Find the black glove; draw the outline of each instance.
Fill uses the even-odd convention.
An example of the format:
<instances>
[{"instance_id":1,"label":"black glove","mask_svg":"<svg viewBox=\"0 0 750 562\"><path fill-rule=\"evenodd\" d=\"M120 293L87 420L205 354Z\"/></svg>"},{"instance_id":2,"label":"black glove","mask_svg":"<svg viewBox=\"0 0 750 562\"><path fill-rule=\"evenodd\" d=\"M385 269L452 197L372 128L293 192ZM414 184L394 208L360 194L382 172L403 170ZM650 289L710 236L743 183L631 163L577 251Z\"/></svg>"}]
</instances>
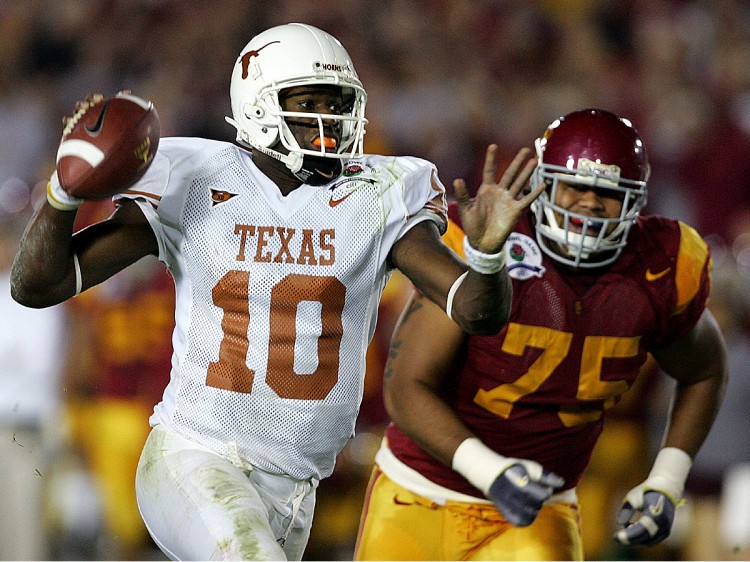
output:
<instances>
[{"instance_id":1,"label":"black glove","mask_svg":"<svg viewBox=\"0 0 750 562\"><path fill-rule=\"evenodd\" d=\"M675 518L675 503L664 493L653 489L643 492L641 502L633 499L630 493L626 499L618 515L617 524L622 528L613 536L617 542L626 545L644 545L651 546L657 544L669 536ZM639 512L641 516L632 522L633 516Z\"/></svg>"},{"instance_id":2,"label":"black glove","mask_svg":"<svg viewBox=\"0 0 750 562\"><path fill-rule=\"evenodd\" d=\"M530 525L536 518L544 502L553 494L554 490L564 484L564 480L556 474L542 470L538 478L533 478L523 463L519 462L511 465L499 475L492 484L489 491L489 496L505 519L515 526L522 527Z\"/></svg>"},{"instance_id":3,"label":"black glove","mask_svg":"<svg viewBox=\"0 0 750 562\"><path fill-rule=\"evenodd\" d=\"M627 545L643 545L652 546L662 541L669 536L674 522L676 508L682 497L686 478L692 465L692 458L683 450L673 447L665 447L659 451L649 476L646 480L628 492L617 518L617 523L620 528L613 537L616 542Z\"/></svg>"}]
</instances>

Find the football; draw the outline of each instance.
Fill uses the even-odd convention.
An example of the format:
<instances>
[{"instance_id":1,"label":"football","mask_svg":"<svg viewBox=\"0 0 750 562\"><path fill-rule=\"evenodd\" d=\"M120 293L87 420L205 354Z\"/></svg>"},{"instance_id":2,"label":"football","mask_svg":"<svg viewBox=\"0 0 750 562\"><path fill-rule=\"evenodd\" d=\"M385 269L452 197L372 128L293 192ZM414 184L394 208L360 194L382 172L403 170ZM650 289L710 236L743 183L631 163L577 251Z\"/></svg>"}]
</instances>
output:
<instances>
[{"instance_id":1,"label":"football","mask_svg":"<svg viewBox=\"0 0 750 562\"><path fill-rule=\"evenodd\" d=\"M158 115L153 103L126 92L108 98L101 95L91 95L83 102L78 104L73 116L64 120L65 125L56 158L56 169L60 185L69 195L83 199L105 199L126 190L142 177L151 164L158 147L160 136L160 124Z\"/></svg>"}]
</instances>

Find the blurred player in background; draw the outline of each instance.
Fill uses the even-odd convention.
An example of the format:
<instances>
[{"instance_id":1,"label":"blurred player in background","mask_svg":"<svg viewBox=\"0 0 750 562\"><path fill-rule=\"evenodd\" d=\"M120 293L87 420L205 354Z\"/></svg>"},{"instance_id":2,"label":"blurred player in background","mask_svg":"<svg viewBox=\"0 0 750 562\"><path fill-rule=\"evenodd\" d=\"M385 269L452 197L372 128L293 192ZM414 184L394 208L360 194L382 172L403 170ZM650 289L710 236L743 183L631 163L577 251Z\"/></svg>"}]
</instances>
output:
<instances>
[{"instance_id":1,"label":"blurred player in background","mask_svg":"<svg viewBox=\"0 0 750 562\"><path fill-rule=\"evenodd\" d=\"M104 535L96 541L103 558L142 560L152 544L138 510L133 483L140 454L149 432L148 418L168 383L172 349L171 336L174 326L174 285L167 271L152 257L137 263L66 303L71 323L70 340L76 342L76 353L71 355L64 377L68 446L81 455L100 492L104 519ZM76 216L76 230L104 219L114 210L110 200L85 205Z\"/></svg>"},{"instance_id":2,"label":"blurred player in background","mask_svg":"<svg viewBox=\"0 0 750 562\"><path fill-rule=\"evenodd\" d=\"M705 307L710 288L711 260L708 247L691 226L661 217L638 217L646 202L649 165L645 147L630 122L604 110L588 109L571 113L553 122L536 142L538 162L533 181L546 183L546 190L521 220L507 242L507 266L513 281L513 305L509 324L496 336L471 336L419 292L413 296L394 335L384 383L386 407L392 419L376 461L364 507L356 555L357 559L481 559L550 560L583 559L576 490L602 428L606 413L635 380L649 353L678 382L662 446L647 478L627 494L617 520L616 540L624 544L656 544L668 536L692 462L718 411L726 374L726 347L713 316ZM453 213L445 239L460 254L463 220Z\"/></svg>"},{"instance_id":3,"label":"blurred player in background","mask_svg":"<svg viewBox=\"0 0 750 562\"><path fill-rule=\"evenodd\" d=\"M54 441L60 421L62 367L68 354L67 334L68 320L64 307L55 307L39 311L25 309L10 298L10 269L23 227L22 218L0 211L0 331L0 470L3 480L0 490L0 560L42 560L50 558L49 534L43 511L43 501L51 464L50 446Z\"/></svg>"},{"instance_id":4,"label":"blurred player in background","mask_svg":"<svg viewBox=\"0 0 750 562\"><path fill-rule=\"evenodd\" d=\"M150 419L153 428L142 453L136 477L137 502L150 533L163 552L173 559L301 559L309 536L318 481L332 473L336 455L351 437L362 396L366 349L375 325L378 300L391 271L397 267L469 333L497 333L510 311L510 283L500 251L519 216L542 190L521 196L536 162L522 149L499 180L493 145L488 148L482 186L472 200L462 179L457 181L469 268L440 241L446 224L445 192L433 164L417 158L362 155L366 94L347 52L333 36L303 23L270 28L250 41L237 59L231 79L232 119L239 145L196 138L165 138L145 177L117 199L118 207L111 218L74 233L75 212L81 202L67 195L52 175L47 202L35 215L21 243L13 268L13 294L18 301L37 308L56 304L98 284L147 255L156 255L168 267L176 286L176 322L170 383Z\"/></svg>"}]
</instances>

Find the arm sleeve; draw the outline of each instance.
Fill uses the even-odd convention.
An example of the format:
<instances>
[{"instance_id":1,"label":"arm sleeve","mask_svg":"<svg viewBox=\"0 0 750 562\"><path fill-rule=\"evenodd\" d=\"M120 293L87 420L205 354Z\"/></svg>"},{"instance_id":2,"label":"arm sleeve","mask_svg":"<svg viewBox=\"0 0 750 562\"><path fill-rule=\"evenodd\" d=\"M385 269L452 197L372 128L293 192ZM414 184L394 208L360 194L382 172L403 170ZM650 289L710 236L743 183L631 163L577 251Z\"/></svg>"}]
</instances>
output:
<instances>
[{"instance_id":1,"label":"arm sleeve","mask_svg":"<svg viewBox=\"0 0 750 562\"><path fill-rule=\"evenodd\" d=\"M415 225L424 220L431 220L437 224L441 234L445 232L447 224L447 205L445 188L437 175L437 170L435 166L428 162L417 158L405 157L407 172L403 177L402 188L402 202L406 209L406 221L399 234L399 238Z\"/></svg>"},{"instance_id":2,"label":"arm sleeve","mask_svg":"<svg viewBox=\"0 0 750 562\"><path fill-rule=\"evenodd\" d=\"M159 214L159 206L169 184L171 165L169 158L162 153L157 153L152 164L149 169L141 180L124 192L113 197L114 204L118 205L124 200L133 200L138 204L155 234L159 248L158 259L164 263L168 263L166 235Z\"/></svg>"},{"instance_id":3,"label":"arm sleeve","mask_svg":"<svg viewBox=\"0 0 750 562\"><path fill-rule=\"evenodd\" d=\"M693 328L705 309L711 291L712 281L712 270L713 264L708 245L693 228L684 223L679 222L680 239L675 264L674 288L675 292L674 304L667 322L667 328L657 343L657 347L666 346L688 333Z\"/></svg>"}]
</instances>

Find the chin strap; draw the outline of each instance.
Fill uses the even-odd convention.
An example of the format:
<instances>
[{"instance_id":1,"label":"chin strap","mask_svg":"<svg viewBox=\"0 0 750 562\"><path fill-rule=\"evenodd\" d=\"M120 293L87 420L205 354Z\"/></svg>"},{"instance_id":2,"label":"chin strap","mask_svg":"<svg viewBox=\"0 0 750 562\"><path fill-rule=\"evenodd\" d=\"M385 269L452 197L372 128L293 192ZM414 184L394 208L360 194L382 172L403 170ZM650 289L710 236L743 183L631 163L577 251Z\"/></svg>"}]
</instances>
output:
<instances>
[{"instance_id":1,"label":"chin strap","mask_svg":"<svg viewBox=\"0 0 750 562\"><path fill-rule=\"evenodd\" d=\"M252 150L257 150L285 164L288 169L300 180L309 185L318 186L327 184L340 176L343 170L343 164L341 160L337 158L327 158L303 154L296 152L294 153L284 154L266 147L254 146L238 138L238 142Z\"/></svg>"},{"instance_id":2,"label":"chin strap","mask_svg":"<svg viewBox=\"0 0 750 562\"><path fill-rule=\"evenodd\" d=\"M315 186L324 185L332 181L341 175L343 168L342 161L338 159L318 157L308 155L304 155L302 159L302 163L297 171L292 170L295 176L307 184Z\"/></svg>"},{"instance_id":3,"label":"chin strap","mask_svg":"<svg viewBox=\"0 0 750 562\"><path fill-rule=\"evenodd\" d=\"M343 170L343 164L340 158L328 158L295 152L284 154L273 149L251 143L247 134L233 118L225 117L226 121L237 129L238 133L236 139L239 144L251 150L257 150L285 164L288 169L301 181L309 185L317 186L327 184L340 176Z\"/></svg>"}]
</instances>

